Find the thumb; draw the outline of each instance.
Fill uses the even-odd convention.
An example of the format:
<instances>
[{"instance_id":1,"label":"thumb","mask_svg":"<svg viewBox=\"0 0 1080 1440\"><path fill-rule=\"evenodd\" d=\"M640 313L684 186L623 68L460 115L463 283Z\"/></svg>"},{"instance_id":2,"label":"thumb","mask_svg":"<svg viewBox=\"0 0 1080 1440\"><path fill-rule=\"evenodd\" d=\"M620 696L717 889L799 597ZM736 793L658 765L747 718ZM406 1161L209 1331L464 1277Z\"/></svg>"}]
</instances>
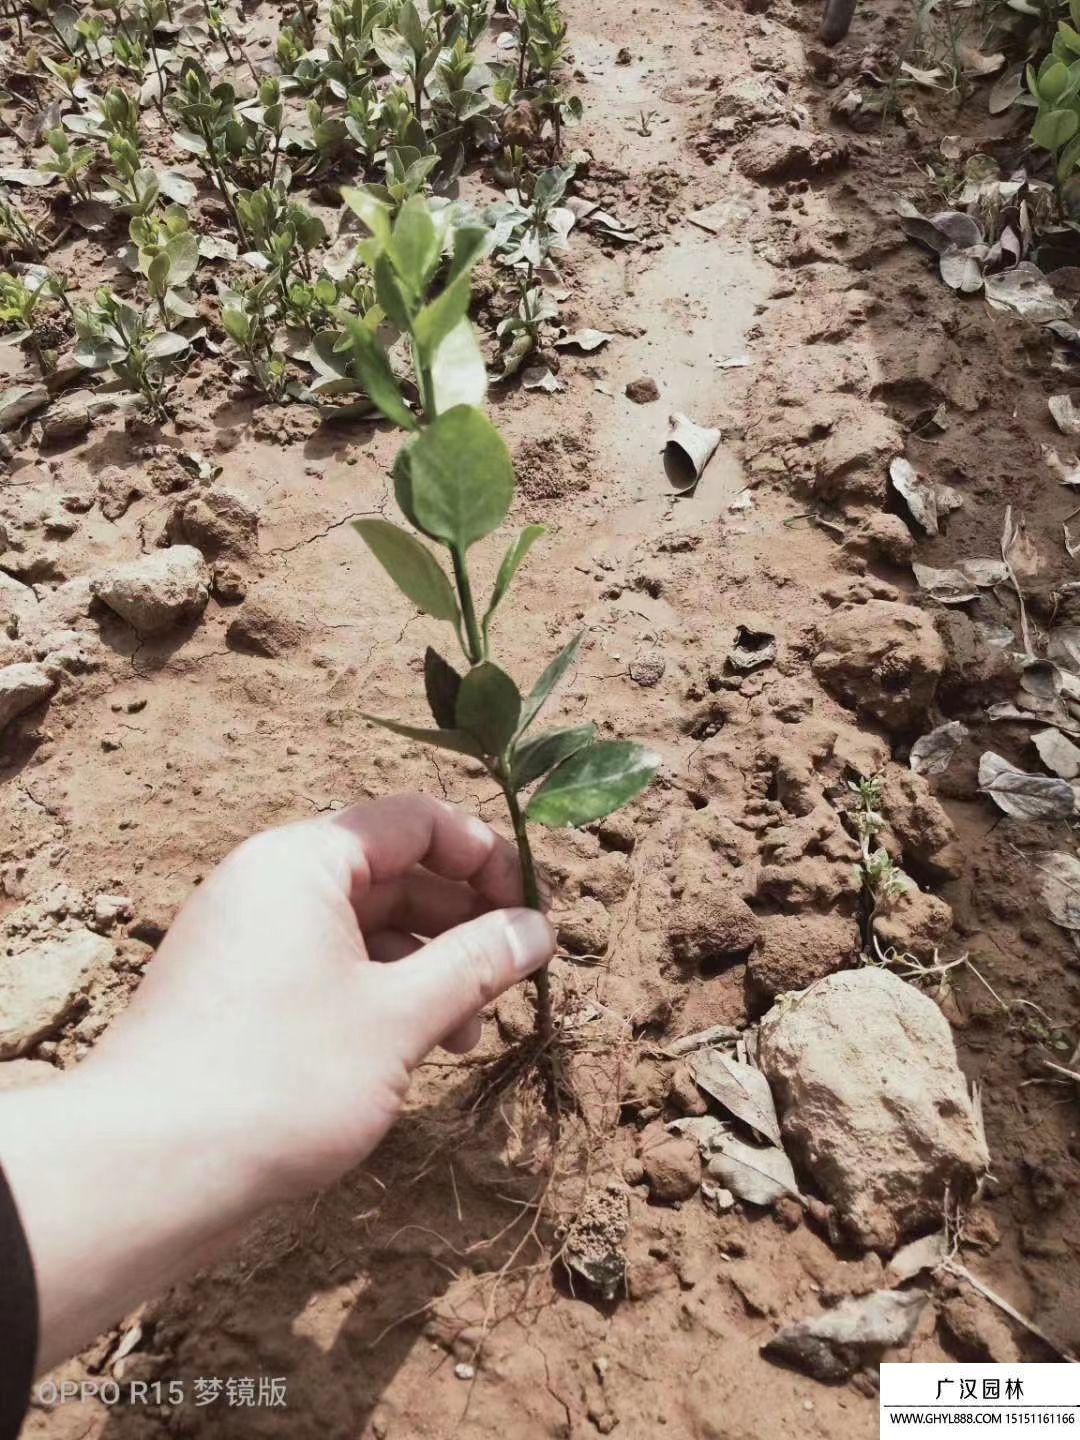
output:
<instances>
[{"instance_id":1,"label":"thumb","mask_svg":"<svg viewBox=\"0 0 1080 1440\"><path fill-rule=\"evenodd\" d=\"M543 915L527 907L496 910L451 929L402 960L387 968L387 982L397 991L395 998L408 1016L406 1061L410 1066L417 1063L432 1048L513 985L549 962L555 950L555 931Z\"/></svg>"}]
</instances>

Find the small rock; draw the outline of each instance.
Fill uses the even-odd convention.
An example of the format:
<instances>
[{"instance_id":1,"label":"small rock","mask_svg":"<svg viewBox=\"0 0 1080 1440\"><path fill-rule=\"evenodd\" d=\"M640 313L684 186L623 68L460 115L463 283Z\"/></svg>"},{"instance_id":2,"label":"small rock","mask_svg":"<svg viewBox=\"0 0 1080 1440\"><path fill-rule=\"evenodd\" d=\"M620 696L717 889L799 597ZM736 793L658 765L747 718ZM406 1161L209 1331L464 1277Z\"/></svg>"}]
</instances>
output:
<instances>
[{"instance_id":1,"label":"small rock","mask_svg":"<svg viewBox=\"0 0 1080 1440\"><path fill-rule=\"evenodd\" d=\"M17 1057L59 1028L71 1013L80 997L86 993L95 971L108 966L114 955L112 944L83 928L10 955L0 953L0 1060Z\"/></svg>"},{"instance_id":2,"label":"small rock","mask_svg":"<svg viewBox=\"0 0 1080 1440\"><path fill-rule=\"evenodd\" d=\"M660 393L659 388L655 380L650 377L641 377L627 383L625 387L625 395L635 403L642 404L653 402L659 399Z\"/></svg>"},{"instance_id":3,"label":"small rock","mask_svg":"<svg viewBox=\"0 0 1080 1440\"><path fill-rule=\"evenodd\" d=\"M104 933L123 920L130 918L132 911L132 902L130 897L102 894L93 899L91 928L100 933Z\"/></svg>"},{"instance_id":4,"label":"small rock","mask_svg":"<svg viewBox=\"0 0 1080 1440\"><path fill-rule=\"evenodd\" d=\"M620 66L626 66L632 64L632 57L631 52L628 47L623 46L618 50L615 63Z\"/></svg>"},{"instance_id":5,"label":"small rock","mask_svg":"<svg viewBox=\"0 0 1080 1440\"><path fill-rule=\"evenodd\" d=\"M701 1164L699 1147L691 1138L670 1136L661 1126L654 1130L650 1126L641 1136L641 1159L651 1198L661 1203L672 1203L688 1199L697 1192L701 1181Z\"/></svg>"},{"instance_id":6,"label":"small rock","mask_svg":"<svg viewBox=\"0 0 1080 1440\"><path fill-rule=\"evenodd\" d=\"M801 914L778 914L761 917L762 937L760 948L750 957L747 974L748 995L757 1014L769 1005L777 995L803 990L816 980L854 964L859 953L860 937L858 923L851 917L836 913L818 913L808 911Z\"/></svg>"},{"instance_id":7,"label":"small rock","mask_svg":"<svg viewBox=\"0 0 1080 1440\"><path fill-rule=\"evenodd\" d=\"M52 406L42 421L42 444L48 446L59 444L78 437L88 430L92 422L91 397L90 392L77 392L62 399Z\"/></svg>"},{"instance_id":8,"label":"small rock","mask_svg":"<svg viewBox=\"0 0 1080 1440\"><path fill-rule=\"evenodd\" d=\"M145 488L141 479L115 466L110 466L103 470L99 476L97 484L98 501L103 516L110 521L118 520L125 514L131 503L145 494Z\"/></svg>"},{"instance_id":9,"label":"small rock","mask_svg":"<svg viewBox=\"0 0 1080 1440\"><path fill-rule=\"evenodd\" d=\"M788 180L807 177L822 170L839 166L846 160L846 148L841 142L784 125L774 125L757 130L735 151L735 162L741 173L751 179L762 181Z\"/></svg>"},{"instance_id":10,"label":"small rock","mask_svg":"<svg viewBox=\"0 0 1080 1440\"><path fill-rule=\"evenodd\" d=\"M238 604L247 597L247 582L242 572L231 564L216 564L213 569L213 592L217 600L223 604Z\"/></svg>"},{"instance_id":11,"label":"small rock","mask_svg":"<svg viewBox=\"0 0 1080 1440\"><path fill-rule=\"evenodd\" d=\"M745 957L758 942L761 932L760 921L751 908L720 881L704 891L684 895L673 914L668 936L673 957L682 964L707 972Z\"/></svg>"},{"instance_id":12,"label":"small rock","mask_svg":"<svg viewBox=\"0 0 1080 1440\"><path fill-rule=\"evenodd\" d=\"M181 543L193 544L211 559L223 553L248 554L257 547L258 514L251 502L241 494L225 486L218 485L201 493L178 507L171 529L173 538Z\"/></svg>"},{"instance_id":13,"label":"small rock","mask_svg":"<svg viewBox=\"0 0 1080 1440\"><path fill-rule=\"evenodd\" d=\"M874 599L838 610L821 626L821 647L813 662L814 673L837 697L891 732L907 731L922 720L933 698L945 665L945 646L929 615L913 605Z\"/></svg>"},{"instance_id":14,"label":"small rock","mask_svg":"<svg viewBox=\"0 0 1080 1440\"><path fill-rule=\"evenodd\" d=\"M901 953L906 951L925 959L931 959L951 931L953 919L951 908L940 897L922 890L908 878L906 888L882 901L874 917L873 927L884 951L892 948Z\"/></svg>"},{"instance_id":15,"label":"small rock","mask_svg":"<svg viewBox=\"0 0 1080 1440\"><path fill-rule=\"evenodd\" d=\"M299 621L281 612L266 600L253 599L248 601L226 630L226 645L235 650L268 658L275 658L300 645L304 637L304 628Z\"/></svg>"},{"instance_id":16,"label":"small rock","mask_svg":"<svg viewBox=\"0 0 1080 1440\"><path fill-rule=\"evenodd\" d=\"M657 685L665 673L666 661L662 652L653 650L640 653L630 662L629 669L630 678L642 687L649 688Z\"/></svg>"},{"instance_id":17,"label":"small rock","mask_svg":"<svg viewBox=\"0 0 1080 1440\"><path fill-rule=\"evenodd\" d=\"M0 733L16 717L33 706L50 697L56 688L56 682L41 665L23 662L10 665L0 668Z\"/></svg>"},{"instance_id":18,"label":"small rock","mask_svg":"<svg viewBox=\"0 0 1080 1440\"><path fill-rule=\"evenodd\" d=\"M89 588L93 594L141 634L159 633L202 613L209 598L210 571L200 552L192 546L174 546L153 553L133 562L116 566L93 579Z\"/></svg>"},{"instance_id":19,"label":"small rock","mask_svg":"<svg viewBox=\"0 0 1080 1440\"><path fill-rule=\"evenodd\" d=\"M910 529L900 516L878 511L864 519L852 535L845 542L844 548L856 554L882 559L898 566L907 566L915 555L915 541Z\"/></svg>"},{"instance_id":20,"label":"small rock","mask_svg":"<svg viewBox=\"0 0 1080 1440\"><path fill-rule=\"evenodd\" d=\"M579 956L603 956L607 948L610 926L607 909L601 902L590 896L581 896L565 914L561 913L555 917L559 944L571 954Z\"/></svg>"},{"instance_id":21,"label":"small rock","mask_svg":"<svg viewBox=\"0 0 1080 1440\"><path fill-rule=\"evenodd\" d=\"M689 1066L681 1063L672 1073L667 1096L668 1103L683 1116L702 1116L708 1114L708 1105L701 1091L695 1082Z\"/></svg>"},{"instance_id":22,"label":"small rock","mask_svg":"<svg viewBox=\"0 0 1080 1440\"><path fill-rule=\"evenodd\" d=\"M5 431L15 427L28 417L48 404L50 399L50 393L46 386L38 384L27 386L17 386L4 390L0 395L0 430Z\"/></svg>"},{"instance_id":23,"label":"small rock","mask_svg":"<svg viewBox=\"0 0 1080 1440\"><path fill-rule=\"evenodd\" d=\"M1015 1363L1020 1359L1017 1347L1007 1324L991 1307L989 1303L974 1295L965 1293L948 1299L940 1308L940 1320L959 1351L961 1359L968 1362Z\"/></svg>"},{"instance_id":24,"label":"small rock","mask_svg":"<svg viewBox=\"0 0 1080 1440\"><path fill-rule=\"evenodd\" d=\"M853 1237L866 1248L893 1249L908 1233L940 1224L945 1193L959 1199L969 1193L990 1162L979 1134L965 1080L958 1066L949 1024L932 999L883 969L865 968L829 976L795 999L768 1012L760 1028L759 1061L780 1107L784 1137L790 1152L837 1211Z\"/></svg>"}]
</instances>

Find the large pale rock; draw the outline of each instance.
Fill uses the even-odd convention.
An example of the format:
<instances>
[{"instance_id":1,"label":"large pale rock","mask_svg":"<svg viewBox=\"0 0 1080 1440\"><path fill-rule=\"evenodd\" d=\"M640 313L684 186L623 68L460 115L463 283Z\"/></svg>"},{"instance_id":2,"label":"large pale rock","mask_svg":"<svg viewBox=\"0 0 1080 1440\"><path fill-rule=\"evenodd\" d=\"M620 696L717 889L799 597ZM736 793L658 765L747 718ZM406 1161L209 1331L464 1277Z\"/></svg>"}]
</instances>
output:
<instances>
[{"instance_id":1,"label":"large pale rock","mask_svg":"<svg viewBox=\"0 0 1080 1440\"><path fill-rule=\"evenodd\" d=\"M51 696L56 687L55 682L41 665L24 662L0 667L0 733L16 717L39 702Z\"/></svg>"},{"instance_id":2,"label":"large pale rock","mask_svg":"<svg viewBox=\"0 0 1080 1440\"><path fill-rule=\"evenodd\" d=\"M930 998L885 970L866 968L829 976L812 986L803 996L774 1007L761 1022L760 1062L781 1109L784 1137L794 1160L836 1208L853 1238L869 1248L892 1250L906 1233L940 1222L945 1191L962 1197L989 1165L947 1021Z\"/></svg>"},{"instance_id":3,"label":"large pale rock","mask_svg":"<svg viewBox=\"0 0 1080 1440\"><path fill-rule=\"evenodd\" d=\"M22 950L12 955L0 954L0 1061L21 1055L40 1040L55 1032L70 1015L80 996L86 993L95 971L108 965L114 954L113 946L102 937L83 928Z\"/></svg>"},{"instance_id":4,"label":"large pale rock","mask_svg":"<svg viewBox=\"0 0 1080 1440\"><path fill-rule=\"evenodd\" d=\"M116 566L93 579L90 585L91 593L142 634L150 634L166 630L201 613L209 599L210 571L200 551L189 545L179 545L160 550L132 562Z\"/></svg>"}]
</instances>

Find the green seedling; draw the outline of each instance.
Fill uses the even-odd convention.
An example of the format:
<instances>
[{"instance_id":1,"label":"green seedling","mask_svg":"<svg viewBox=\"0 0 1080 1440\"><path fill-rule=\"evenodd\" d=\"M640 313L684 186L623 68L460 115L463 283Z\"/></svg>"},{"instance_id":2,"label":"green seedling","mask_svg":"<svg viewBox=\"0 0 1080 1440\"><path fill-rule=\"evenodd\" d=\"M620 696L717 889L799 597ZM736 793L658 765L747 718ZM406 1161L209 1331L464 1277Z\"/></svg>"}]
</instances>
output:
<instances>
[{"instance_id":1,"label":"green seedling","mask_svg":"<svg viewBox=\"0 0 1080 1440\"><path fill-rule=\"evenodd\" d=\"M174 134L175 143L194 155L204 172L220 192L236 231L242 235L243 231L235 203L234 188L229 176L230 157L238 151L242 153L246 142L244 122L237 117L234 87L226 81L212 86L204 68L192 59L186 59L181 67L176 91L170 96L170 104L185 128Z\"/></svg>"},{"instance_id":2,"label":"green seedling","mask_svg":"<svg viewBox=\"0 0 1080 1440\"><path fill-rule=\"evenodd\" d=\"M557 0L514 0L512 10L517 23L518 49L516 66L501 67L493 91L495 98L505 103L529 102L552 126L555 153L561 150L563 124L581 119L582 107L579 98L568 94L560 78L567 50L567 26Z\"/></svg>"},{"instance_id":3,"label":"green seedling","mask_svg":"<svg viewBox=\"0 0 1080 1440\"><path fill-rule=\"evenodd\" d=\"M526 175L523 156L517 154L518 189L510 192L507 199L487 207L484 219L494 228L493 256L514 271L517 308L500 322L496 333L506 343L501 379L514 375L530 353L539 347L543 325L556 320L559 308L538 282L538 274L556 255L566 252L572 213L560 206L575 167L550 167L532 179ZM523 192L527 187L530 191L527 201Z\"/></svg>"},{"instance_id":4,"label":"green seedling","mask_svg":"<svg viewBox=\"0 0 1080 1440\"><path fill-rule=\"evenodd\" d=\"M1052 51L1043 60L1037 69L1029 64L1026 70L1026 85L1037 112L1030 134L1033 144L1050 153L1059 205L1067 218L1080 219L1080 182L1076 179L1080 166L1080 0L1070 0L1069 12L1072 24L1060 19Z\"/></svg>"},{"instance_id":5,"label":"green seedling","mask_svg":"<svg viewBox=\"0 0 1080 1440\"><path fill-rule=\"evenodd\" d=\"M108 143L109 155L114 170L105 177L109 190L109 197L115 202L120 213L132 216L146 216L154 209L160 192L160 185L155 171L141 166L139 150L130 141L121 137L113 137Z\"/></svg>"},{"instance_id":6,"label":"green seedling","mask_svg":"<svg viewBox=\"0 0 1080 1440\"><path fill-rule=\"evenodd\" d=\"M115 34L113 38L113 57L118 67L142 85L151 59L150 50L141 36L124 30Z\"/></svg>"},{"instance_id":7,"label":"green seedling","mask_svg":"<svg viewBox=\"0 0 1080 1440\"><path fill-rule=\"evenodd\" d=\"M488 66L478 64L474 52L470 50L462 35L448 48L444 49L428 84L435 144L442 156L441 171L444 181L456 177L464 165L466 150L471 137L492 110L492 103L487 91L492 79ZM488 117L486 121L489 132L494 129Z\"/></svg>"},{"instance_id":8,"label":"green seedling","mask_svg":"<svg viewBox=\"0 0 1080 1440\"><path fill-rule=\"evenodd\" d=\"M44 138L51 154L39 165L42 173L59 175L75 199L82 200L89 197L89 186L84 172L96 157L93 146L72 146L65 132L57 128L47 132Z\"/></svg>"},{"instance_id":9,"label":"green seedling","mask_svg":"<svg viewBox=\"0 0 1080 1440\"><path fill-rule=\"evenodd\" d=\"M139 271L145 276L148 290L162 322L167 328L174 320L192 318L198 313L191 297L183 288L196 272L199 258L197 237L189 227L186 212L174 205L169 210L164 223L148 217L132 222L131 235L137 249Z\"/></svg>"},{"instance_id":10,"label":"green seedling","mask_svg":"<svg viewBox=\"0 0 1080 1440\"><path fill-rule=\"evenodd\" d=\"M46 374L55 369L55 348L49 342L56 338L57 301L71 314L71 307L67 295L68 284L44 266L27 266L19 275L0 271L0 326L6 333L7 343L28 345L42 373Z\"/></svg>"},{"instance_id":11,"label":"green seedling","mask_svg":"<svg viewBox=\"0 0 1080 1440\"><path fill-rule=\"evenodd\" d=\"M77 102L84 91L81 77L81 65L77 59L58 62L44 55L39 58L43 67L53 78L66 97Z\"/></svg>"},{"instance_id":12,"label":"green seedling","mask_svg":"<svg viewBox=\"0 0 1080 1440\"><path fill-rule=\"evenodd\" d=\"M855 798L855 804L848 814L859 842L861 854L859 873L865 899L863 910L863 934L866 953L871 954L875 947L873 924L880 907L908 889L910 882L885 849L875 843L878 835L887 827L883 812L883 778L876 776L848 782L848 788Z\"/></svg>"},{"instance_id":13,"label":"green seedling","mask_svg":"<svg viewBox=\"0 0 1080 1440\"><path fill-rule=\"evenodd\" d=\"M321 221L303 206L289 199L285 186L279 182L254 191L238 192L236 203L243 234L249 239L255 250L245 257L258 268L264 270L276 286L283 309L288 309L290 287L296 278L310 282L313 278L312 252L327 241L327 233Z\"/></svg>"},{"instance_id":14,"label":"green seedling","mask_svg":"<svg viewBox=\"0 0 1080 1440\"><path fill-rule=\"evenodd\" d=\"M307 109L310 137L307 160L298 167L304 174L313 175L324 173L333 167L349 149L349 133L344 120L340 115L329 113L318 101L312 100Z\"/></svg>"},{"instance_id":15,"label":"green seedling","mask_svg":"<svg viewBox=\"0 0 1080 1440\"><path fill-rule=\"evenodd\" d=\"M274 339L281 317L276 288L272 279L266 279L242 290L227 290L223 292L221 317L223 329L240 352L243 370L255 385L272 400L279 400L284 393L288 379L287 358L274 348Z\"/></svg>"},{"instance_id":16,"label":"green seedling","mask_svg":"<svg viewBox=\"0 0 1080 1440\"><path fill-rule=\"evenodd\" d=\"M401 207L411 198L423 194L429 177L439 164L439 153L421 154L418 150L408 147L392 147L386 151L385 178L382 184L374 183L360 187L371 198L395 211Z\"/></svg>"},{"instance_id":17,"label":"green seedling","mask_svg":"<svg viewBox=\"0 0 1080 1440\"><path fill-rule=\"evenodd\" d=\"M34 259L40 258L45 243L33 220L9 194L0 187L0 243L16 251L20 251Z\"/></svg>"},{"instance_id":18,"label":"green seedling","mask_svg":"<svg viewBox=\"0 0 1080 1440\"><path fill-rule=\"evenodd\" d=\"M465 659L461 672L430 647L425 656L425 687L435 729L368 716L400 736L464 754L483 765L504 796L518 848L526 902L539 909L541 902L528 828L529 821L554 827L586 825L624 805L648 786L660 763L657 756L631 742L598 740L592 723L534 733L533 725L556 685L577 660L583 636L574 636L526 693L492 658L492 622L543 526L529 525L510 543L484 610L479 610L468 557L473 546L503 525L514 497L515 473L504 440L482 410L487 385L483 360L468 317L471 272L490 242L485 227L455 223L452 208L435 209L421 196L406 202L393 222L391 209L361 189L343 194L372 234L360 251L373 270L379 303L394 326L408 337L418 404L410 409L375 330L359 322L350 328L370 401L408 436L393 466L397 504L412 530L381 519L353 522L375 557L414 605L451 628ZM537 1035L544 1047L553 1041L555 1026L548 975L537 976Z\"/></svg>"},{"instance_id":19,"label":"green seedling","mask_svg":"<svg viewBox=\"0 0 1080 1440\"><path fill-rule=\"evenodd\" d=\"M488 28L491 8L491 0L455 0L453 12L446 24L443 34L443 42L446 47L453 47L461 39L467 50L474 51Z\"/></svg>"},{"instance_id":20,"label":"green seedling","mask_svg":"<svg viewBox=\"0 0 1080 1440\"><path fill-rule=\"evenodd\" d=\"M377 153L384 145L386 130L383 114L383 106L372 83L365 83L350 95L346 103L345 124L348 134L357 148L361 162L365 170L373 164Z\"/></svg>"},{"instance_id":21,"label":"green seedling","mask_svg":"<svg viewBox=\"0 0 1080 1440\"><path fill-rule=\"evenodd\" d=\"M388 9L383 0L340 0L329 8L329 57L323 73L324 82L337 99L346 100L369 82L375 57L373 38L376 28L384 26L388 16Z\"/></svg>"},{"instance_id":22,"label":"green seedling","mask_svg":"<svg viewBox=\"0 0 1080 1440\"><path fill-rule=\"evenodd\" d=\"M379 59L393 74L405 76L410 86L413 112L417 125L423 133L425 82L438 60L441 52L441 38L434 17L422 20L411 0L406 0L398 12L393 28L379 27L373 31L372 45Z\"/></svg>"},{"instance_id":23,"label":"green seedling","mask_svg":"<svg viewBox=\"0 0 1080 1440\"><path fill-rule=\"evenodd\" d=\"M108 368L122 384L140 395L151 418L162 419L168 414L166 398L170 370L190 348L187 338L174 331L157 329L151 322L148 307L141 310L102 287L92 306L78 307L75 312L77 339L74 356L78 364L91 371Z\"/></svg>"}]
</instances>

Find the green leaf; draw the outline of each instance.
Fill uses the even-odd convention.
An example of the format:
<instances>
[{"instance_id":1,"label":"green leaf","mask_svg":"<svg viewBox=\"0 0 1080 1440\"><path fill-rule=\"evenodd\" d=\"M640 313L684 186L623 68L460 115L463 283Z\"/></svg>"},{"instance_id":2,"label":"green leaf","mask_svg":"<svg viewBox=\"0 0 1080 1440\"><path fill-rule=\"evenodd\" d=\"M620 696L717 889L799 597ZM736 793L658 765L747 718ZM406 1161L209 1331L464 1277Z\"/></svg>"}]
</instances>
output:
<instances>
[{"instance_id":1,"label":"green leaf","mask_svg":"<svg viewBox=\"0 0 1080 1440\"><path fill-rule=\"evenodd\" d=\"M351 345L351 352L368 396L386 418L407 431L415 431L418 427L417 419L405 404L385 351L373 330L362 320L352 314L342 314L340 318L346 329Z\"/></svg>"},{"instance_id":2,"label":"green leaf","mask_svg":"<svg viewBox=\"0 0 1080 1440\"><path fill-rule=\"evenodd\" d=\"M377 301L387 317L400 331L406 332L410 329L409 312L388 256L384 254L379 256L373 267L373 271Z\"/></svg>"},{"instance_id":3,"label":"green leaf","mask_svg":"<svg viewBox=\"0 0 1080 1440\"><path fill-rule=\"evenodd\" d=\"M151 338L146 347L147 359L158 360L175 357L189 349L189 342L184 336L175 332L167 331L156 334Z\"/></svg>"},{"instance_id":4,"label":"green leaf","mask_svg":"<svg viewBox=\"0 0 1080 1440\"><path fill-rule=\"evenodd\" d=\"M379 59L391 72L402 74L407 72L412 62L413 51L404 37L392 29L380 27L374 30L372 36L372 47Z\"/></svg>"},{"instance_id":5,"label":"green leaf","mask_svg":"<svg viewBox=\"0 0 1080 1440\"><path fill-rule=\"evenodd\" d=\"M416 9L411 0L407 0L398 12L396 23L397 31L413 52L418 54L424 51L425 45L425 32Z\"/></svg>"},{"instance_id":6,"label":"green leaf","mask_svg":"<svg viewBox=\"0 0 1080 1440\"><path fill-rule=\"evenodd\" d=\"M448 285L461 275L469 271L485 256L493 242L493 231L485 226L477 226L463 225L455 230L453 255L448 275Z\"/></svg>"},{"instance_id":7,"label":"green leaf","mask_svg":"<svg viewBox=\"0 0 1080 1440\"><path fill-rule=\"evenodd\" d=\"M456 711L458 695L462 681L458 672L430 646L425 651L424 669L425 689L430 709L437 724L443 728L453 728L456 724Z\"/></svg>"},{"instance_id":8,"label":"green leaf","mask_svg":"<svg viewBox=\"0 0 1080 1440\"><path fill-rule=\"evenodd\" d=\"M1038 78L1038 96L1050 104L1054 104L1067 88L1069 78L1067 65L1058 60L1053 60L1051 64L1042 66Z\"/></svg>"},{"instance_id":9,"label":"green leaf","mask_svg":"<svg viewBox=\"0 0 1080 1440\"><path fill-rule=\"evenodd\" d=\"M1031 138L1034 143L1051 152L1055 152L1075 136L1080 128L1080 117L1074 110L1050 110L1039 113L1031 132Z\"/></svg>"},{"instance_id":10,"label":"green leaf","mask_svg":"<svg viewBox=\"0 0 1080 1440\"><path fill-rule=\"evenodd\" d=\"M457 602L449 580L432 553L408 532L388 521L368 519L354 521L353 525L379 562L407 597L424 612L458 626L460 619Z\"/></svg>"},{"instance_id":11,"label":"green leaf","mask_svg":"<svg viewBox=\"0 0 1080 1440\"><path fill-rule=\"evenodd\" d=\"M424 196L417 195L410 198L402 208L395 223L388 253L398 275L416 295L422 294L439 257L439 239Z\"/></svg>"},{"instance_id":12,"label":"green leaf","mask_svg":"<svg viewBox=\"0 0 1080 1440\"><path fill-rule=\"evenodd\" d=\"M436 299L423 307L415 317L413 332L416 342L425 358L431 355L439 344L457 325L467 312L471 290L471 279L466 271L446 287Z\"/></svg>"},{"instance_id":13,"label":"green leaf","mask_svg":"<svg viewBox=\"0 0 1080 1440\"><path fill-rule=\"evenodd\" d=\"M432 398L436 413L440 414L459 405L482 406L487 392L487 377L485 363L473 327L468 318L463 318L439 345L430 364Z\"/></svg>"},{"instance_id":14,"label":"green leaf","mask_svg":"<svg viewBox=\"0 0 1080 1440\"><path fill-rule=\"evenodd\" d=\"M485 661L471 669L462 679L456 705L457 726L477 738L487 755L501 755L510 743L517 729L522 705L521 695L511 677L491 662Z\"/></svg>"},{"instance_id":15,"label":"green leaf","mask_svg":"<svg viewBox=\"0 0 1080 1440\"><path fill-rule=\"evenodd\" d=\"M1064 181L1070 177L1080 161L1080 135L1077 135L1062 149L1058 157L1056 169L1059 180Z\"/></svg>"},{"instance_id":16,"label":"green leaf","mask_svg":"<svg viewBox=\"0 0 1080 1440\"><path fill-rule=\"evenodd\" d=\"M600 741L577 751L555 768L533 795L526 810L527 818L550 827L580 826L605 817L627 803L648 786L661 764L660 756L635 743L626 741Z\"/></svg>"},{"instance_id":17,"label":"green leaf","mask_svg":"<svg viewBox=\"0 0 1080 1440\"><path fill-rule=\"evenodd\" d=\"M505 518L513 497L514 475L511 459L501 435L478 408L461 404L438 416L410 445L408 462L412 509L425 533L463 551L498 527Z\"/></svg>"},{"instance_id":18,"label":"green leaf","mask_svg":"<svg viewBox=\"0 0 1080 1440\"><path fill-rule=\"evenodd\" d=\"M420 742L471 756L478 759L483 758L483 752L473 736L460 730L452 729L431 729L407 725L384 718L361 712L363 718L404 737Z\"/></svg>"},{"instance_id":19,"label":"green leaf","mask_svg":"<svg viewBox=\"0 0 1080 1440\"><path fill-rule=\"evenodd\" d=\"M545 669L535 684L524 705L521 720L520 728L523 732L536 716L555 686L567 671L576 661L586 633L583 631L573 638Z\"/></svg>"},{"instance_id":20,"label":"green leaf","mask_svg":"<svg viewBox=\"0 0 1080 1440\"><path fill-rule=\"evenodd\" d=\"M1058 38L1071 53L1080 55L1080 33L1064 21L1059 21L1058 28Z\"/></svg>"},{"instance_id":21,"label":"green leaf","mask_svg":"<svg viewBox=\"0 0 1080 1440\"><path fill-rule=\"evenodd\" d=\"M373 195L367 187L347 187L342 189L341 194L344 201L358 216L378 242L380 250L390 243L391 236L391 219L392 209L386 202Z\"/></svg>"},{"instance_id":22,"label":"green leaf","mask_svg":"<svg viewBox=\"0 0 1080 1440\"><path fill-rule=\"evenodd\" d=\"M490 601L482 621L485 638L492 618L529 551L539 538L546 533L546 526L539 524L531 524L525 528L509 547L500 566L492 592Z\"/></svg>"},{"instance_id":23,"label":"green leaf","mask_svg":"<svg viewBox=\"0 0 1080 1440\"><path fill-rule=\"evenodd\" d=\"M584 725L545 732L517 750L513 760L511 776L514 790L522 790L567 758L595 740L595 725L590 722Z\"/></svg>"},{"instance_id":24,"label":"green leaf","mask_svg":"<svg viewBox=\"0 0 1080 1440\"><path fill-rule=\"evenodd\" d=\"M175 285L183 284L196 272L199 257L197 236L189 229L169 239L166 249L170 262L170 284Z\"/></svg>"}]
</instances>

